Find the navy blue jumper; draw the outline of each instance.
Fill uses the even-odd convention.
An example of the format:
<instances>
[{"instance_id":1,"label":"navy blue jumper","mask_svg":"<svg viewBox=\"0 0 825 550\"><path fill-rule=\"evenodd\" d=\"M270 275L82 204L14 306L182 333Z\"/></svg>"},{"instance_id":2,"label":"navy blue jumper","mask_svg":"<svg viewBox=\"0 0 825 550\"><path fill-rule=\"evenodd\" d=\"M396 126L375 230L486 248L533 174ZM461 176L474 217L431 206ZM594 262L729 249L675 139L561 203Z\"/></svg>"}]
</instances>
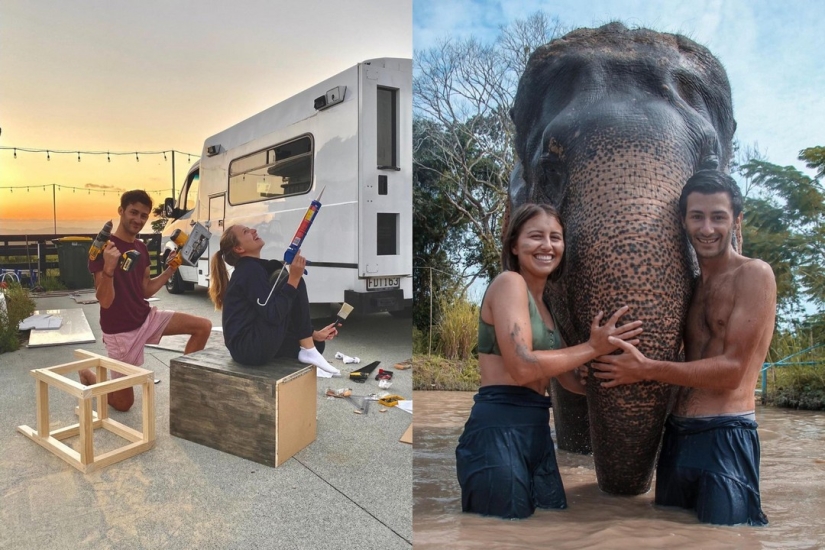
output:
<instances>
[{"instance_id":1,"label":"navy blue jumper","mask_svg":"<svg viewBox=\"0 0 825 550\"><path fill-rule=\"evenodd\" d=\"M237 262L227 287L223 303L222 321L225 343L233 359L241 364L253 366L263 365L276 357L297 357L300 349L299 340L312 336L313 332L309 310L309 303L305 282L301 279L297 288L285 283L289 275L284 272L276 289L265 306L258 305L258 300L265 303L273 284L281 270L283 264L276 260L266 260L250 257L242 257ZM324 347L324 342L314 342L321 353Z\"/></svg>"}]
</instances>

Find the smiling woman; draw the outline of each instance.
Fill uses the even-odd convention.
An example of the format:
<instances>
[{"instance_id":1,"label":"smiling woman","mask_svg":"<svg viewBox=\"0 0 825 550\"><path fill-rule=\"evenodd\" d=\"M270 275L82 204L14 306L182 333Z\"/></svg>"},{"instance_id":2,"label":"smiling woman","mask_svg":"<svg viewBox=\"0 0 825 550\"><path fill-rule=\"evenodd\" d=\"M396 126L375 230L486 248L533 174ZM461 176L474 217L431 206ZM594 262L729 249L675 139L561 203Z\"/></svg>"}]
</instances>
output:
<instances>
[{"instance_id":1,"label":"smiling woman","mask_svg":"<svg viewBox=\"0 0 825 550\"><path fill-rule=\"evenodd\" d=\"M631 341L641 332L639 321L616 328L616 323L628 308L621 308L601 327L602 312L594 318L589 342L566 349L543 296L548 280L558 279L564 259L564 230L561 218L553 206L545 204L525 204L514 211L505 234L502 256L505 271L492 282L485 295L480 309L478 346L481 387L456 451L458 479L462 489L462 507L464 511L509 518L529 517L536 508L566 508L566 498L557 465L549 424L550 399L545 395L550 379L555 377L571 391L583 394L583 388L572 371L589 360L616 349L606 340L611 336Z\"/></svg>"}]
</instances>

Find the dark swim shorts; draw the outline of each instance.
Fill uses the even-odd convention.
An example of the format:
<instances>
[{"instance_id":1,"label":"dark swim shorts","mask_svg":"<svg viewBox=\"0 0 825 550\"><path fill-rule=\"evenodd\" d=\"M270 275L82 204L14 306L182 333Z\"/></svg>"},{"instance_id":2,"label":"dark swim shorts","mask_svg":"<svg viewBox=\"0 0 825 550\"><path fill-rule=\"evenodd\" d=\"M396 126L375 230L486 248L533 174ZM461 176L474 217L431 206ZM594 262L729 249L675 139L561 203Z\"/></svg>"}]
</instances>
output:
<instances>
[{"instance_id":1,"label":"dark swim shorts","mask_svg":"<svg viewBox=\"0 0 825 550\"><path fill-rule=\"evenodd\" d=\"M536 508L567 508L566 499L556 460L549 424L549 399L528 388L515 386L487 386L480 388L456 450L457 474L462 493L462 508L464 512L471 512L508 519L525 518L533 514Z\"/></svg>"},{"instance_id":2,"label":"dark swim shorts","mask_svg":"<svg viewBox=\"0 0 825 550\"><path fill-rule=\"evenodd\" d=\"M684 418L671 415L667 420L661 453L658 464L655 497L656 504L696 510L700 522L725 525L746 524L759 526L768 524L768 520L762 510L759 489L759 472L760 450L756 421L742 416L722 416L706 418Z\"/></svg>"}]
</instances>

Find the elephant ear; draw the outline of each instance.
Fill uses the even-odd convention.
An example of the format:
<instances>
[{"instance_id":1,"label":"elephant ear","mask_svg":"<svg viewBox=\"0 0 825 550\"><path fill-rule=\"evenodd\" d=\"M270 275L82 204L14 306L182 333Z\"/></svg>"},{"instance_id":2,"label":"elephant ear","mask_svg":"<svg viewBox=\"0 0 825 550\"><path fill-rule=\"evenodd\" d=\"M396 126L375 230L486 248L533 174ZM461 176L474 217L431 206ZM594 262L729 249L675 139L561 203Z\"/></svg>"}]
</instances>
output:
<instances>
[{"instance_id":1,"label":"elephant ear","mask_svg":"<svg viewBox=\"0 0 825 550\"><path fill-rule=\"evenodd\" d=\"M500 241L503 244L509 221L511 212L528 201L530 195L527 182L523 179L523 167L520 161L516 161L515 165L511 173L508 189L508 200L506 201L503 219L502 218Z\"/></svg>"},{"instance_id":2,"label":"elephant ear","mask_svg":"<svg viewBox=\"0 0 825 550\"><path fill-rule=\"evenodd\" d=\"M528 202L531 194L528 184L524 178L524 171L521 161L517 161L515 164L510 176L508 192L508 200L511 211Z\"/></svg>"}]
</instances>

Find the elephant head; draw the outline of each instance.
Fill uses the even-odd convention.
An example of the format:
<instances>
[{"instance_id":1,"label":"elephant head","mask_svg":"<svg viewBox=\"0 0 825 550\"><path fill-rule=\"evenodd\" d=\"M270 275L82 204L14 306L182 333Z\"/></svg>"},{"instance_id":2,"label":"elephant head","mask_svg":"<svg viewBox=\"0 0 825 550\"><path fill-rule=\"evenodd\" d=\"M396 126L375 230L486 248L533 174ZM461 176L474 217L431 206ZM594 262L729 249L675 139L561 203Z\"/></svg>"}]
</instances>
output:
<instances>
[{"instance_id":1,"label":"elephant head","mask_svg":"<svg viewBox=\"0 0 825 550\"><path fill-rule=\"evenodd\" d=\"M520 80L511 115L516 131L516 149L519 160L510 181L510 208L526 201L554 203L565 220L567 265L562 284L548 288L547 296L568 346L588 340L590 322L600 309L609 314L625 304L631 306L625 322L641 318L645 328L638 348L651 359L676 360L680 354L683 327L693 284L695 265L682 229L677 204L682 186L695 171L705 168L725 169L730 161L734 128L730 84L720 62L705 48L684 37L611 23L596 29L578 29L535 50ZM649 489L672 387L650 382L603 390L592 375L587 384L586 408L579 413L560 387L553 387L556 427L560 448L567 446L577 418L590 416L590 436L600 488L613 494L639 494Z\"/></svg>"}]
</instances>

